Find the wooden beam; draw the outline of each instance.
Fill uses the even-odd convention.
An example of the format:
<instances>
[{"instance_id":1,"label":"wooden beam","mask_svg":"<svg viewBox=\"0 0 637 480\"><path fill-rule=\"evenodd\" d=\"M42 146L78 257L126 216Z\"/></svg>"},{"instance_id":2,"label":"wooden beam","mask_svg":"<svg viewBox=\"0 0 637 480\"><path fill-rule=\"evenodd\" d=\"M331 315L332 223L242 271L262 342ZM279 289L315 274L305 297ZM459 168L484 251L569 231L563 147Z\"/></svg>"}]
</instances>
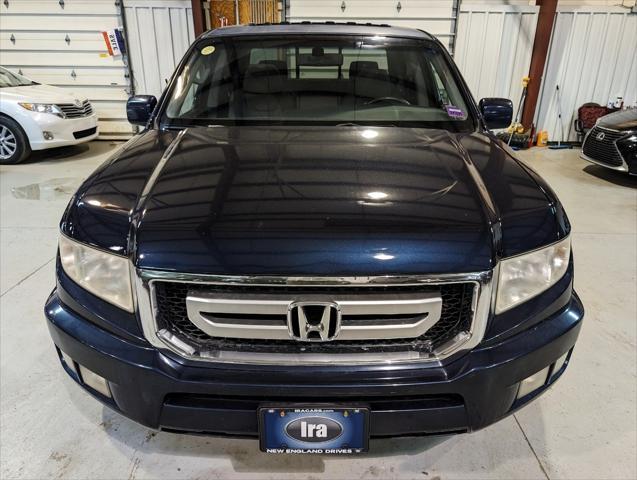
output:
<instances>
[{"instance_id":1,"label":"wooden beam","mask_svg":"<svg viewBox=\"0 0 637 480\"><path fill-rule=\"evenodd\" d=\"M193 15L193 25L196 38L205 31L205 22L203 14L203 7L202 0L191 0L191 3Z\"/></svg>"},{"instance_id":2,"label":"wooden beam","mask_svg":"<svg viewBox=\"0 0 637 480\"><path fill-rule=\"evenodd\" d=\"M252 23L253 19L252 18L251 3L247 0L239 0L239 19L236 24L247 24Z\"/></svg>"},{"instance_id":3,"label":"wooden beam","mask_svg":"<svg viewBox=\"0 0 637 480\"><path fill-rule=\"evenodd\" d=\"M535 35L529 73L530 81L527 92L522 118L522 123L526 128L530 128L533 122L535 113L545 65L548 53L550 40L554 22L558 0L537 0L540 7L538 18L538 22Z\"/></svg>"}]
</instances>

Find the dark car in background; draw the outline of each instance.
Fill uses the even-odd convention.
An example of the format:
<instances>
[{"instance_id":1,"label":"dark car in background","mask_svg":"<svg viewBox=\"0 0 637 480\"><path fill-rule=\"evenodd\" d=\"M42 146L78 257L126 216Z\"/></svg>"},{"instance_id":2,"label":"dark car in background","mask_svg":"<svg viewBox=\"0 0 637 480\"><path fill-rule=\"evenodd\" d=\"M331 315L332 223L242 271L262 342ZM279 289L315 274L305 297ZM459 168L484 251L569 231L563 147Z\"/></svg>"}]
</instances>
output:
<instances>
[{"instance_id":1,"label":"dark car in background","mask_svg":"<svg viewBox=\"0 0 637 480\"><path fill-rule=\"evenodd\" d=\"M366 451L370 437L466 432L480 429L514 412L549 388L565 372L582 323L584 309L574 290L569 221L558 198L548 185L488 130L509 126L513 107L508 99L483 99L477 106L444 46L426 32L380 25L288 24L221 28L202 35L184 56L161 99L141 95L128 100L129 120L146 128L92 174L72 198L61 220L56 286L44 306L51 335L66 373L101 402L148 427L172 431L258 437L267 452L348 453Z\"/></svg>"},{"instance_id":2,"label":"dark car in background","mask_svg":"<svg viewBox=\"0 0 637 480\"><path fill-rule=\"evenodd\" d=\"M612 113L600 118L595 125L587 134L583 143L581 157L588 161L611 169L628 173L632 175L637 175L637 109L633 108Z\"/></svg>"}]
</instances>

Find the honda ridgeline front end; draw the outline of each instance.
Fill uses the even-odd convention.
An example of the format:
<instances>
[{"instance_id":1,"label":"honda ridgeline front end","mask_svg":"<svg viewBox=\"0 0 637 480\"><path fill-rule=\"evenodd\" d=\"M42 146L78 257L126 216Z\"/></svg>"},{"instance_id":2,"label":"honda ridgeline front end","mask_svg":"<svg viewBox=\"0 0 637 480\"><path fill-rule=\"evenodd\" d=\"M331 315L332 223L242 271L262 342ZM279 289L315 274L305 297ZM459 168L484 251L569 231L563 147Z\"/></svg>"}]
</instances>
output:
<instances>
[{"instance_id":1,"label":"honda ridgeline front end","mask_svg":"<svg viewBox=\"0 0 637 480\"><path fill-rule=\"evenodd\" d=\"M107 406L152 429L260 438L261 449L269 452L364 453L370 437L466 432L480 429L514 412L550 387L566 369L582 323L583 307L574 290L569 220L556 194L488 130L509 125L512 107L507 99L487 98L476 104L444 46L425 32L379 25L292 24L220 28L198 38L182 60L161 99L139 95L128 100L129 120L146 127L102 165L79 187L61 221L56 286L44 306L49 328L63 368L83 388Z\"/></svg>"}]
</instances>

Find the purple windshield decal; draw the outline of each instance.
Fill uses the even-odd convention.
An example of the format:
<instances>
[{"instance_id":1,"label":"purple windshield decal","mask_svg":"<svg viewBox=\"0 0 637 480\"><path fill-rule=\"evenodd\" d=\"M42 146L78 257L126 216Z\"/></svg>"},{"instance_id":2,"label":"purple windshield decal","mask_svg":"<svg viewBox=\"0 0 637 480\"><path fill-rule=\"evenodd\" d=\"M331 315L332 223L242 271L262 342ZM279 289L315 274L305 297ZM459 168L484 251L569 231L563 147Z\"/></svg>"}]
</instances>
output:
<instances>
[{"instance_id":1,"label":"purple windshield decal","mask_svg":"<svg viewBox=\"0 0 637 480\"><path fill-rule=\"evenodd\" d=\"M465 118L465 112L461 109L457 107L451 105L447 105L446 108L447 113L450 117L455 118Z\"/></svg>"}]
</instances>

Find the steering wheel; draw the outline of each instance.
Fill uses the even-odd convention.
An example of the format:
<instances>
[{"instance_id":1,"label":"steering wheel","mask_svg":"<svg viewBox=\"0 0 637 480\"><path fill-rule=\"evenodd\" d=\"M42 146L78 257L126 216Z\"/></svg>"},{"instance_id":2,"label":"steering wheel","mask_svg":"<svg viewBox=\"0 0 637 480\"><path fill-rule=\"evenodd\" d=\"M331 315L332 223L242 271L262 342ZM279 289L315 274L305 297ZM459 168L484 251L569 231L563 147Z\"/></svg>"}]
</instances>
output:
<instances>
[{"instance_id":1,"label":"steering wheel","mask_svg":"<svg viewBox=\"0 0 637 480\"><path fill-rule=\"evenodd\" d=\"M383 96L385 97L381 97L375 98L367 102L365 102L365 105L370 105L381 102L391 102L398 103L406 105L411 105L411 103L407 100L403 98L401 98L390 96Z\"/></svg>"}]
</instances>

